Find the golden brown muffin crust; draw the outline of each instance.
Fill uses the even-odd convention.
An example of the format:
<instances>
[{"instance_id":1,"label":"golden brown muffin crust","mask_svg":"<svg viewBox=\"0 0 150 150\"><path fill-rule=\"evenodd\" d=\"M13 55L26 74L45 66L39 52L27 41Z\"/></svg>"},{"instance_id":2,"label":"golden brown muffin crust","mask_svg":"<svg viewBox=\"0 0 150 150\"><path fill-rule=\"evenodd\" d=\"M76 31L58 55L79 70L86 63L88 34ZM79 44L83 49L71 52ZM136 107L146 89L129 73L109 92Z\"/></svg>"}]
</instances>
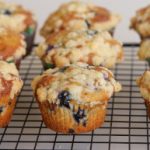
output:
<instances>
[{"instance_id":1,"label":"golden brown muffin crust","mask_svg":"<svg viewBox=\"0 0 150 150\"><path fill-rule=\"evenodd\" d=\"M22 45L21 40L21 35L17 33L10 30L9 29L6 33L1 35L0 33L0 56L4 59L5 59L10 56L12 56L21 45Z\"/></svg>"},{"instance_id":2,"label":"golden brown muffin crust","mask_svg":"<svg viewBox=\"0 0 150 150\"><path fill-rule=\"evenodd\" d=\"M71 1L71 2L61 5L58 10L49 16L45 23L44 24L40 32L43 37L48 38L51 33L58 32L61 30L82 30L93 29L103 31L112 31L118 23L119 22L121 17L119 15L111 13L110 11L105 8L97 6L79 1Z\"/></svg>"},{"instance_id":3,"label":"golden brown muffin crust","mask_svg":"<svg viewBox=\"0 0 150 150\"><path fill-rule=\"evenodd\" d=\"M142 39L149 38L150 36L150 29L149 31L150 27L150 5L147 6L136 11L136 15L131 19L131 23L130 27L134 29L134 30L138 32L141 38Z\"/></svg>"},{"instance_id":4,"label":"golden brown muffin crust","mask_svg":"<svg viewBox=\"0 0 150 150\"><path fill-rule=\"evenodd\" d=\"M54 33L49 36L46 41L40 44L39 45L36 49L36 53L40 58L43 63L52 64L56 67L61 67L78 62L83 62L91 65L98 66L102 65L108 68L114 67L116 63L121 62L123 58L123 50L122 45L120 42L113 38L111 36L108 32L100 32L95 30L77 31L72 31L62 30L64 31L56 32Z\"/></svg>"}]
</instances>

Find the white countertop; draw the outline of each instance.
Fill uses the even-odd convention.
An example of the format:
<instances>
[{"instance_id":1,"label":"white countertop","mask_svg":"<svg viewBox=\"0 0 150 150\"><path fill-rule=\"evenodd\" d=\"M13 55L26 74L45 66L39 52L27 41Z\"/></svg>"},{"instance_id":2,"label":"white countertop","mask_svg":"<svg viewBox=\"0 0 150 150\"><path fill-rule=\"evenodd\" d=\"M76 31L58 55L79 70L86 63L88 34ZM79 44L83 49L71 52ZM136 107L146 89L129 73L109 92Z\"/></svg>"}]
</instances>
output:
<instances>
[{"instance_id":1,"label":"white countertop","mask_svg":"<svg viewBox=\"0 0 150 150\"><path fill-rule=\"evenodd\" d=\"M137 34L133 31L129 30L129 22L130 18L134 15L136 10L140 8L149 4L150 4L150 0L109 0L86 0L96 4L101 5L111 10L120 14L121 14L122 18L122 20L117 29L115 33L115 37L121 41L124 42L138 42L139 40L139 38ZM58 6L64 2L70 1L68 0L5 0L8 1L14 2L22 4L26 7L32 10L36 15L38 22L39 28L40 28L44 21L50 13L51 12L55 10ZM37 33L36 40L37 42L41 41L41 39L39 35Z\"/></svg>"}]
</instances>

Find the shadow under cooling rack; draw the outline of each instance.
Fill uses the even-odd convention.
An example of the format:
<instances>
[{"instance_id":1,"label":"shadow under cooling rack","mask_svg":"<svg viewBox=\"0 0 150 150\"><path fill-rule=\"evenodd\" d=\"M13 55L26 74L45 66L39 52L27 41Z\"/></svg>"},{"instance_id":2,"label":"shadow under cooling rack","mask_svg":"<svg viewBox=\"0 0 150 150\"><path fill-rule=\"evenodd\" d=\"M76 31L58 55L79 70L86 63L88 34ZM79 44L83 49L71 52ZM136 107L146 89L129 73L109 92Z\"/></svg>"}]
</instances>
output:
<instances>
[{"instance_id":1,"label":"shadow under cooling rack","mask_svg":"<svg viewBox=\"0 0 150 150\"><path fill-rule=\"evenodd\" d=\"M21 66L20 73L25 84L21 93L18 99L15 110L13 115L12 120L6 128L0 129L0 149L38 149L45 150L43 149L58 150L99 150L97 149L106 150L149 150L149 127L150 125L146 114L145 107L142 100L141 96L135 82L136 78L140 75L146 70L147 66L145 62L138 61L136 56L138 45L136 44L125 44L124 47L125 57L123 63L117 65L113 71L117 80L118 80L122 83L123 89L121 92L113 96L109 103L107 114L103 127L96 129L95 131L84 134L76 135L72 135L58 134L46 128L42 121L40 113L37 105L33 97L32 92L30 85L31 81L35 75L39 75L42 71L42 66L38 58L32 55L23 60Z\"/></svg>"}]
</instances>

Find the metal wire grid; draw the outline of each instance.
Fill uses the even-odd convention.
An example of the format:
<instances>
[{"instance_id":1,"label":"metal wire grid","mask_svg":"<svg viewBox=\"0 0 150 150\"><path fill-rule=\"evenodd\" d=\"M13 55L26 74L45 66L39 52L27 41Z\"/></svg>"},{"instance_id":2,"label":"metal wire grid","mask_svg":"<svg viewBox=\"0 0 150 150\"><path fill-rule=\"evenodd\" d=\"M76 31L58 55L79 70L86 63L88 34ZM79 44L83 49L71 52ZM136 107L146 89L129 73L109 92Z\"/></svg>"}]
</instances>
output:
<instances>
[{"instance_id":1,"label":"metal wire grid","mask_svg":"<svg viewBox=\"0 0 150 150\"><path fill-rule=\"evenodd\" d=\"M136 57L137 50L138 46L129 44L124 47L125 51L125 58L123 63L116 66L116 67L113 71L117 80L121 82L123 86L122 92L118 93L112 97L109 103L108 110L105 123L104 123L103 127L99 128L92 132L78 135L71 135L59 134L47 129L42 121L40 113L38 106L33 97L32 91L30 85L31 81L34 77L42 72L42 67L40 61L33 55L29 56L23 61L21 66L20 73L25 84L21 93L18 99L15 110L13 115L12 120L6 128L0 129L0 149L38 149L45 150L43 149L58 150L96 150L100 149L105 150L149 150L149 126L150 126L143 102L140 94L135 82L137 76L143 73L147 66L144 62L140 62Z\"/></svg>"}]
</instances>

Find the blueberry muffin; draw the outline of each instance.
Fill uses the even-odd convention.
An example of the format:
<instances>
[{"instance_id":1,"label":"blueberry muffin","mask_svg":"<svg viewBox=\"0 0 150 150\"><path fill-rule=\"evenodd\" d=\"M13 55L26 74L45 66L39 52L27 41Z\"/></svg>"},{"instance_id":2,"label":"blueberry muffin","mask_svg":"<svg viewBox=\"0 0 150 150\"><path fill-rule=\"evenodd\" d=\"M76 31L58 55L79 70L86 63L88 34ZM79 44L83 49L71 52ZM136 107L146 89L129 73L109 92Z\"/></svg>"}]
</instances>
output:
<instances>
[{"instance_id":1,"label":"blueberry muffin","mask_svg":"<svg viewBox=\"0 0 150 150\"><path fill-rule=\"evenodd\" d=\"M105 117L106 109L108 101L114 92L121 90L121 85L117 82L115 80L111 72L107 69L103 67L96 67L83 64L74 65L67 66L60 68L50 69L43 73L43 75L36 77L32 82L32 87L34 91L35 96L40 108L43 120L48 128L58 132L67 133L76 133L87 132L95 129L101 126L104 121Z\"/></svg>"},{"instance_id":2,"label":"blueberry muffin","mask_svg":"<svg viewBox=\"0 0 150 150\"><path fill-rule=\"evenodd\" d=\"M9 29L3 28L0 27L0 60L3 60L10 63L15 63L18 69L20 64L20 63L23 56L25 55L26 51L26 43L24 41L24 36L22 34L18 33L16 33L16 32Z\"/></svg>"},{"instance_id":3,"label":"blueberry muffin","mask_svg":"<svg viewBox=\"0 0 150 150\"><path fill-rule=\"evenodd\" d=\"M111 33L113 33L113 31L116 26L119 22L121 18L118 14L115 14L111 12L105 8L91 4L86 3L79 1L72 1L62 5L52 14L48 17L41 30L40 34L46 38L52 33L57 32L58 32L61 30L69 30L67 29L76 30L84 30L91 29L103 31L108 31Z\"/></svg>"},{"instance_id":4,"label":"blueberry muffin","mask_svg":"<svg viewBox=\"0 0 150 150\"><path fill-rule=\"evenodd\" d=\"M42 61L45 69L47 69L53 67L61 67L78 62L83 62L92 65L96 66L100 66L101 65L109 68L114 67L116 63L121 61L123 57L123 51L122 44L116 40L112 38L110 34L107 32L101 32L94 30L90 30L82 31L84 30L72 31L68 31L64 30L56 34L56 33L50 35L45 42L41 43L36 49L36 54Z\"/></svg>"},{"instance_id":5,"label":"blueberry muffin","mask_svg":"<svg viewBox=\"0 0 150 150\"><path fill-rule=\"evenodd\" d=\"M148 117L150 118L150 70L146 70L148 71L145 71L143 75L137 79L137 84L140 88L140 91L143 98L146 106L147 112Z\"/></svg>"},{"instance_id":6,"label":"blueberry muffin","mask_svg":"<svg viewBox=\"0 0 150 150\"><path fill-rule=\"evenodd\" d=\"M131 19L131 26L129 26L133 29L140 35L141 39L149 38L150 36L150 5L148 5L148 6L138 10L136 13L136 16Z\"/></svg>"},{"instance_id":7,"label":"blueberry muffin","mask_svg":"<svg viewBox=\"0 0 150 150\"><path fill-rule=\"evenodd\" d=\"M10 120L16 103L16 99L22 87L23 83L19 76L19 74L14 64L10 64L4 61L0 61L0 126L1 128L7 126Z\"/></svg>"},{"instance_id":8,"label":"blueberry muffin","mask_svg":"<svg viewBox=\"0 0 150 150\"><path fill-rule=\"evenodd\" d=\"M10 29L17 31L15 32L23 33L25 35L25 39L27 44L27 54L29 54L30 53L34 38L37 24L33 15L30 11L26 9L19 5L10 3L7 3L1 0L0 1L0 27L12 28Z\"/></svg>"},{"instance_id":9,"label":"blueberry muffin","mask_svg":"<svg viewBox=\"0 0 150 150\"><path fill-rule=\"evenodd\" d=\"M148 39L143 40L141 43L140 48L138 52L138 55L141 60L146 60L149 64L150 67L150 39L146 38Z\"/></svg>"},{"instance_id":10,"label":"blueberry muffin","mask_svg":"<svg viewBox=\"0 0 150 150\"><path fill-rule=\"evenodd\" d=\"M150 47L149 49L150 43L150 5L148 5L148 6L138 10L136 13L136 16L131 19L131 28L135 30L139 35L140 36L142 41L141 40L140 48L138 54L140 60L144 60L148 61L149 65L150 63Z\"/></svg>"}]
</instances>

